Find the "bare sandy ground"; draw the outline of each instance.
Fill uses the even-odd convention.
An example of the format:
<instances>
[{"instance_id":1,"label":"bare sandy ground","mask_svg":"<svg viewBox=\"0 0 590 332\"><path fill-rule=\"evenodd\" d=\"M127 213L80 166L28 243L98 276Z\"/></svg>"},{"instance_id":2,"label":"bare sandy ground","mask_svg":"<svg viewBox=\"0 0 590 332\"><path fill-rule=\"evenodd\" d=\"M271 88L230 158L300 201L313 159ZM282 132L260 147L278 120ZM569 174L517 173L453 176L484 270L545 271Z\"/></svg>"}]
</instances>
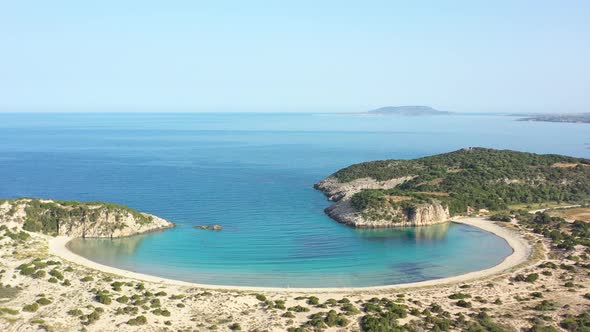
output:
<instances>
[{"instance_id":1,"label":"bare sandy ground","mask_svg":"<svg viewBox=\"0 0 590 332\"><path fill-rule=\"evenodd\" d=\"M457 276L411 283L381 286L367 287L327 288L287 288L265 287L236 286L214 285L200 284L164 278L135 272L104 265L87 259L70 251L66 245L72 238L61 236L49 239L49 252L68 261L93 269L127 278L159 284L166 285L187 286L207 289L228 290L241 290L271 292L287 292L291 293L299 291L303 293L329 293L366 291L403 289L450 284L475 280L501 273L527 261L532 252L531 245L520 234L483 218L460 218L453 221L454 222L474 226L503 238L513 250L512 254L507 257L499 264L484 270L476 271Z\"/></svg>"}]
</instances>

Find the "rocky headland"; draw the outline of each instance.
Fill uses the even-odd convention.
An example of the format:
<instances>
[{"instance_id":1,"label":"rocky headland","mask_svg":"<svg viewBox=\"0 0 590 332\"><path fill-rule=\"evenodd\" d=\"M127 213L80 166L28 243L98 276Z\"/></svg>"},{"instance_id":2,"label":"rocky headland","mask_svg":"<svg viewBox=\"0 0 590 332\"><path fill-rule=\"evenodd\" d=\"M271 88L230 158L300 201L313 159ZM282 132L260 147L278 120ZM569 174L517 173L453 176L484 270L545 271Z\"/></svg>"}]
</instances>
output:
<instances>
[{"instance_id":1,"label":"rocky headland","mask_svg":"<svg viewBox=\"0 0 590 332\"><path fill-rule=\"evenodd\" d=\"M360 228L400 227L407 226L424 226L437 224L447 222L450 218L449 208L439 203L424 203L415 205L413 209L408 209L401 206L390 206L377 212L375 208L369 209L373 211L360 211L353 206L352 201L353 195L366 189L392 189L401 184L414 178L409 176L380 181L370 178L364 178L358 179L348 182L341 183L335 177L331 176L315 184L314 188L323 192L333 204L325 209L325 213L333 219L341 223Z\"/></svg>"},{"instance_id":2,"label":"rocky headland","mask_svg":"<svg viewBox=\"0 0 590 332\"><path fill-rule=\"evenodd\" d=\"M355 164L342 169L314 185L315 189L322 191L334 204L325 209L326 214L337 221L351 226L368 228L430 225L447 222L452 217L476 214L482 211L503 211L520 204L550 201L565 202L580 202L590 199L590 160L556 155L541 155L516 151L479 148L466 148L457 151L410 160L382 160Z\"/></svg>"},{"instance_id":3,"label":"rocky headland","mask_svg":"<svg viewBox=\"0 0 590 332\"><path fill-rule=\"evenodd\" d=\"M100 202L86 202L49 200L28 198L17 199L0 201L0 223L20 227L28 231L41 233L53 236L67 236L73 238L113 238L124 237L171 228L174 224L164 219L146 213L142 213L122 205Z\"/></svg>"}]
</instances>

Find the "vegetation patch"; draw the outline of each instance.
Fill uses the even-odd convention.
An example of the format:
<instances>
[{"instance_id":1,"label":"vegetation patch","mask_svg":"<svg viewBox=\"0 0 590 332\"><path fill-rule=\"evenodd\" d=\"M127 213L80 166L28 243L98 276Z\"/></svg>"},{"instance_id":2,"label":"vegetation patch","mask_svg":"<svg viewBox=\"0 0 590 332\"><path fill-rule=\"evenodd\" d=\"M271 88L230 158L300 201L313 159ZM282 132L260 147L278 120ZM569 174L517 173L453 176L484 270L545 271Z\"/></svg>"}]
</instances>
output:
<instances>
[{"instance_id":1,"label":"vegetation patch","mask_svg":"<svg viewBox=\"0 0 590 332\"><path fill-rule=\"evenodd\" d=\"M448 207L451 215L464 214L468 212L468 208L498 211L506 210L513 204L531 204L549 201L564 202L584 202L590 198L590 160L557 155L543 155L505 150L499 150L480 148L471 148L412 160L389 160L368 162L352 165L333 174L338 181L345 182L368 177L380 181L406 177L413 178L392 189L376 189L364 190L353 195L351 202L356 211L385 210L392 208L401 208L409 212L419 204L436 202ZM557 163L575 164L575 167L552 167ZM388 198L393 197L411 197L411 200L398 201Z\"/></svg>"}]
</instances>

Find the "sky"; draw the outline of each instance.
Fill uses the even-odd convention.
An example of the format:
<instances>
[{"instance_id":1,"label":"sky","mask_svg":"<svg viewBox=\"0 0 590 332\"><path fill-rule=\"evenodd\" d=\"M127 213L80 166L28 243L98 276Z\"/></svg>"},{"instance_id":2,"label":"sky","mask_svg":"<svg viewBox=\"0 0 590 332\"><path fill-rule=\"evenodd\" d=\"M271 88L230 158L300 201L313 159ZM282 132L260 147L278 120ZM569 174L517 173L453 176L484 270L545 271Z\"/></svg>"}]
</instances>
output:
<instances>
[{"instance_id":1,"label":"sky","mask_svg":"<svg viewBox=\"0 0 590 332\"><path fill-rule=\"evenodd\" d=\"M464 112L590 112L590 1L583 0L407 1L158 1L0 0L0 111L167 111L229 112L358 112L388 105L428 105L443 110Z\"/></svg>"}]
</instances>

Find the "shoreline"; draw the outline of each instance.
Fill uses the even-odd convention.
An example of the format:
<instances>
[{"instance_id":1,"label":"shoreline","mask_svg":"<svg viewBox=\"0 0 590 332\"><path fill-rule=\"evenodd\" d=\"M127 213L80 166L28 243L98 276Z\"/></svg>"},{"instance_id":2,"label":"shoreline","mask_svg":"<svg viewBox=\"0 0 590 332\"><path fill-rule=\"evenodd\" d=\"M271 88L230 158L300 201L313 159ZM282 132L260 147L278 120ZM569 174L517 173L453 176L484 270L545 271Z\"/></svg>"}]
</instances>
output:
<instances>
[{"instance_id":1,"label":"shoreline","mask_svg":"<svg viewBox=\"0 0 590 332\"><path fill-rule=\"evenodd\" d=\"M512 249L512 253L503 259L499 264L483 270L475 271L455 276L409 283L388 285L359 287L294 288L274 287L217 285L203 284L160 277L117 268L98 263L76 254L67 248L67 243L74 238L65 236L52 237L48 239L49 253L71 262L91 269L124 277L152 283L193 287L205 289L216 290L258 291L288 293L307 293L311 292L324 293L352 292L394 290L445 285L480 279L502 273L527 261L532 253L532 245L519 234L486 219L485 218L460 218L450 221L472 226L491 233L504 239Z\"/></svg>"}]
</instances>

